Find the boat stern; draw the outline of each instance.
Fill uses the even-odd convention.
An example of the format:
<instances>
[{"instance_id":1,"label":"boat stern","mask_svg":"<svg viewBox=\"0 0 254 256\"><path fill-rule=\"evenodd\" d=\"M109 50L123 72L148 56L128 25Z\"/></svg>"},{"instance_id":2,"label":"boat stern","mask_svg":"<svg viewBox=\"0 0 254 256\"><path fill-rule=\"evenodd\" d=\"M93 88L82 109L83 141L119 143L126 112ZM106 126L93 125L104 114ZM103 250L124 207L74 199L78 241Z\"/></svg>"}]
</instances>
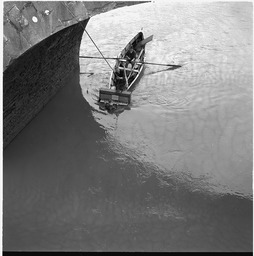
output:
<instances>
[{"instance_id":1,"label":"boat stern","mask_svg":"<svg viewBox=\"0 0 254 256\"><path fill-rule=\"evenodd\" d=\"M122 91L122 92L110 89L104 88L100 88L99 91L99 101L116 103L117 104L125 105L129 105L131 101L131 92L127 91Z\"/></svg>"}]
</instances>

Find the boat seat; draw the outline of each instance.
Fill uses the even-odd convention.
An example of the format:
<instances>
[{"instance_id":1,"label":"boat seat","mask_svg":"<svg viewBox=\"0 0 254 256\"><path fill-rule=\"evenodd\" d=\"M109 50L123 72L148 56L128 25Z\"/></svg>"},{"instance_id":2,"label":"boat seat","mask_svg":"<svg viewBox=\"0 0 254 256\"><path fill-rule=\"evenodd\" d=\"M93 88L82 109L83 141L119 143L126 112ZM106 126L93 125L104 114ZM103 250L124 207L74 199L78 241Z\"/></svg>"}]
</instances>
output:
<instances>
[{"instance_id":1,"label":"boat seat","mask_svg":"<svg viewBox=\"0 0 254 256\"><path fill-rule=\"evenodd\" d=\"M128 68L125 68L125 70L130 71L139 72L139 70L132 69ZM124 70L124 68L123 67L119 67L120 70Z\"/></svg>"},{"instance_id":2,"label":"boat seat","mask_svg":"<svg viewBox=\"0 0 254 256\"><path fill-rule=\"evenodd\" d=\"M136 65L142 65L144 63L141 63L135 62ZM125 64L126 60L124 59L118 61L120 62L124 62Z\"/></svg>"},{"instance_id":3,"label":"boat seat","mask_svg":"<svg viewBox=\"0 0 254 256\"><path fill-rule=\"evenodd\" d=\"M134 64L138 65L142 65L144 63L136 62L134 60ZM119 60L119 62L126 62L126 60Z\"/></svg>"}]
</instances>

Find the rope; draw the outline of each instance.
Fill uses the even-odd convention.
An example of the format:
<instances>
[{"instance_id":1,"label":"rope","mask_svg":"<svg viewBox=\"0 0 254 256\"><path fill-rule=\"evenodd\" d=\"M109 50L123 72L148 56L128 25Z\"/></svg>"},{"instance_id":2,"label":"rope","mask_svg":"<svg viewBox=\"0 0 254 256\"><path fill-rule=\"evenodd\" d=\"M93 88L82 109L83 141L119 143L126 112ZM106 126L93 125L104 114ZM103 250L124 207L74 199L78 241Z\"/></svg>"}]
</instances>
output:
<instances>
[{"instance_id":1,"label":"rope","mask_svg":"<svg viewBox=\"0 0 254 256\"><path fill-rule=\"evenodd\" d=\"M82 23L81 23L77 20L75 16L68 7L69 6L67 6L62 2L61 2L69 12L70 12L74 19L76 19L76 20L84 29L84 30L89 37L90 39L93 43L101 55L108 65L112 70L114 72L113 68L111 66L104 56L103 55L102 53L94 41L86 30Z\"/></svg>"},{"instance_id":2,"label":"rope","mask_svg":"<svg viewBox=\"0 0 254 256\"><path fill-rule=\"evenodd\" d=\"M109 63L103 55L99 48L98 48L96 44L93 40L89 34L86 30L85 28L85 31L91 40L94 44L97 49L102 56L103 58L111 69L114 71L110 64Z\"/></svg>"}]
</instances>

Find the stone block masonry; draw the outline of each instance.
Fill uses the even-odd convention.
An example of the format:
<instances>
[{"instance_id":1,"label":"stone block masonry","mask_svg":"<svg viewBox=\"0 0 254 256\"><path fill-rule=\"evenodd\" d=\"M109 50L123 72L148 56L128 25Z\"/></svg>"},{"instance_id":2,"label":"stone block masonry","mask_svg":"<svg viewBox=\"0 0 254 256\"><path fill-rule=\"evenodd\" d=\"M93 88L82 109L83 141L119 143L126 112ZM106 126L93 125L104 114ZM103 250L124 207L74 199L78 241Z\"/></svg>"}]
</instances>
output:
<instances>
[{"instance_id":1,"label":"stone block masonry","mask_svg":"<svg viewBox=\"0 0 254 256\"><path fill-rule=\"evenodd\" d=\"M79 68L79 49L84 29L90 17L99 13L106 12L116 8L146 2L140 1L117 2L103 1L86 2L82 1L6 1L4 4L3 22L4 20L3 46L4 50L3 55L3 145L4 149L15 137L40 111L62 86L62 82L75 68Z\"/></svg>"},{"instance_id":2,"label":"stone block masonry","mask_svg":"<svg viewBox=\"0 0 254 256\"><path fill-rule=\"evenodd\" d=\"M29 2L23 1L17 2L12 1L8 2L4 2L4 69L11 64L12 60L17 58L31 47L38 43L42 40L66 27L70 26L89 17L88 11L85 6L84 2L60 2L53 1L39 2L33 1Z\"/></svg>"},{"instance_id":3,"label":"stone block masonry","mask_svg":"<svg viewBox=\"0 0 254 256\"><path fill-rule=\"evenodd\" d=\"M74 69L79 68L79 53L80 45L84 29L89 19L75 24L60 31L45 39L35 46L31 48L14 61L4 72L3 81L4 85L3 92L3 142L4 147L8 145L11 141L44 106L53 96L57 92L66 76Z\"/></svg>"}]
</instances>

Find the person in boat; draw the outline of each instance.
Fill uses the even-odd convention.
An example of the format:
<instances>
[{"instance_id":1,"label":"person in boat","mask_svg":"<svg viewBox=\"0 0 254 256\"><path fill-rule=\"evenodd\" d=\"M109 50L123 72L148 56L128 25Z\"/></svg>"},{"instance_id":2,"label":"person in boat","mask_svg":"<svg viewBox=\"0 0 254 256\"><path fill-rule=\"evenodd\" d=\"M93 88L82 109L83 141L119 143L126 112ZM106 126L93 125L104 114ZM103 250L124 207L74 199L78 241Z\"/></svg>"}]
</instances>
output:
<instances>
[{"instance_id":1,"label":"person in boat","mask_svg":"<svg viewBox=\"0 0 254 256\"><path fill-rule=\"evenodd\" d=\"M115 75L115 77L116 81L115 79L116 90L118 91L122 91L128 87L127 78L125 67L125 65L121 65L122 68L123 66L123 69L119 69L119 67L116 68Z\"/></svg>"},{"instance_id":2,"label":"person in boat","mask_svg":"<svg viewBox=\"0 0 254 256\"><path fill-rule=\"evenodd\" d=\"M143 40L140 38L141 37L137 38L135 45L135 47L134 47L136 52L140 52L142 48L141 44L139 43Z\"/></svg>"},{"instance_id":3,"label":"person in boat","mask_svg":"<svg viewBox=\"0 0 254 256\"><path fill-rule=\"evenodd\" d=\"M132 45L127 53L126 52L127 67L128 67L130 63L131 65L130 69L134 64L134 63L136 56L136 52L133 48L133 47Z\"/></svg>"}]
</instances>

